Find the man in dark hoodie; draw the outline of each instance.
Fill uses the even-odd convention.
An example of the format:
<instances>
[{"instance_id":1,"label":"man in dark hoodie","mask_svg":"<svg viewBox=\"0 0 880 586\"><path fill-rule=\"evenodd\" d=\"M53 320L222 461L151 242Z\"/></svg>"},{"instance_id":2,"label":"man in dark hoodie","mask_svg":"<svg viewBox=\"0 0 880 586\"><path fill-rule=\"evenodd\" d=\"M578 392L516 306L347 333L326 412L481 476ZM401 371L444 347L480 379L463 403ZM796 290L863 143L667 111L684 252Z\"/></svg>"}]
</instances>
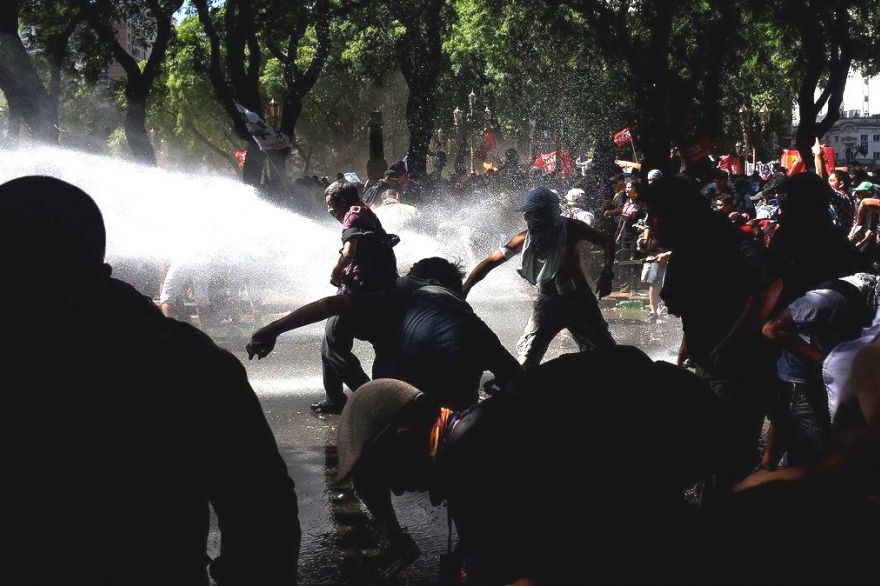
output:
<instances>
[{"instance_id":1,"label":"man in dark hoodie","mask_svg":"<svg viewBox=\"0 0 880 586\"><path fill-rule=\"evenodd\" d=\"M296 584L301 533L294 485L241 363L194 327L163 316L153 302L126 283L110 278L111 267L104 263L105 230L101 212L93 200L77 187L48 176L28 176L0 184L0 268L13 287L2 287L3 306L10 308L0 340L4 382L2 396L4 492L0 525L6 545L0 558L0 582L41 585L65 583L208 586L208 569L218 586L254 584ZM221 531L220 556L212 561L207 556L209 504L216 513Z\"/></svg>"}]
</instances>

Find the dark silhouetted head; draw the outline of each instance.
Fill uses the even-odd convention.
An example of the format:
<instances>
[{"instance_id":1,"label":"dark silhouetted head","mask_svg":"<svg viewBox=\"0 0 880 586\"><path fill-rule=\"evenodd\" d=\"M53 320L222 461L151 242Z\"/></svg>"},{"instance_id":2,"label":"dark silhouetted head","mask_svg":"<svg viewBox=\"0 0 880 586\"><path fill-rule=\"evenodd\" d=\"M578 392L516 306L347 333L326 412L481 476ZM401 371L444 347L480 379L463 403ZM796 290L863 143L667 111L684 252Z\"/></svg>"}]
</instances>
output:
<instances>
[{"instance_id":1,"label":"dark silhouetted head","mask_svg":"<svg viewBox=\"0 0 880 586\"><path fill-rule=\"evenodd\" d=\"M416 262L408 272L407 276L427 281L432 280L437 282L442 286L461 295L464 275L463 270L460 265L452 263L446 259L439 257L429 257Z\"/></svg>"},{"instance_id":2,"label":"dark silhouetted head","mask_svg":"<svg viewBox=\"0 0 880 586\"><path fill-rule=\"evenodd\" d=\"M814 173L798 173L781 182L777 189L777 198L782 219L788 224L814 225L821 224L831 225L832 221L829 211L832 190L828 183Z\"/></svg>"},{"instance_id":3,"label":"dark silhouetted head","mask_svg":"<svg viewBox=\"0 0 880 586\"><path fill-rule=\"evenodd\" d=\"M14 299L3 300L24 309L40 308L41 315L58 312L90 297L88 293L104 277L109 277L109 268L104 262L106 235L102 214L93 199L79 188L56 178L45 176L24 176L0 185L0 270L5 278L16 287L0 292L3 298L14 295Z\"/></svg>"},{"instance_id":4,"label":"dark silhouetted head","mask_svg":"<svg viewBox=\"0 0 880 586\"><path fill-rule=\"evenodd\" d=\"M645 205L648 215L648 223L653 229L653 235L664 247L675 248L690 236L696 228L711 222L712 211L707 200L700 192L695 184L682 177L673 176L659 179L646 186L639 200Z\"/></svg>"}]
</instances>

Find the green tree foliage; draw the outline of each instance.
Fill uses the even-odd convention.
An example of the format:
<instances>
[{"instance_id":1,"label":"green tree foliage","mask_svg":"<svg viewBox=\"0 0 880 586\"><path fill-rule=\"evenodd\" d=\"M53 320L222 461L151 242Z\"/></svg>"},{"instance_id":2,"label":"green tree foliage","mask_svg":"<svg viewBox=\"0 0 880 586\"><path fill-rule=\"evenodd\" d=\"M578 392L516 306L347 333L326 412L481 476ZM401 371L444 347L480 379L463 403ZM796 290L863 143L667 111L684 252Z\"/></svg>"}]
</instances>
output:
<instances>
[{"instance_id":1,"label":"green tree foliage","mask_svg":"<svg viewBox=\"0 0 880 586\"><path fill-rule=\"evenodd\" d=\"M56 142L58 138L58 114L59 100L62 93L62 69L71 62L68 56L68 43L86 16L81 10L66 3L43 0L9 0L0 4L0 85L9 105L9 134L18 135L23 124L35 138Z\"/></svg>"}]
</instances>

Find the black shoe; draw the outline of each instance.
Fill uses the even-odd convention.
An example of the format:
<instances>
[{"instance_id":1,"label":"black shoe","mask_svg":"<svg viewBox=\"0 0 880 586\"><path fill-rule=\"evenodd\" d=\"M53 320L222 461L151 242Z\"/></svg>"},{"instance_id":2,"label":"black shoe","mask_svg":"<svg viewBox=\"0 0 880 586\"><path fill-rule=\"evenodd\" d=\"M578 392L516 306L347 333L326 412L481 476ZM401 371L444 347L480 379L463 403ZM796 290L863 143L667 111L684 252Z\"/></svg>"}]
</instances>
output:
<instances>
[{"instance_id":1,"label":"black shoe","mask_svg":"<svg viewBox=\"0 0 880 586\"><path fill-rule=\"evenodd\" d=\"M317 414L341 414L346 401L338 402L334 402L329 400L325 400L320 402L312 404L310 406L311 411Z\"/></svg>"},{"instance_id":2,"label":"black shoe","mask_svg":"<svg viewBox=\"0 0 880 586\"><path fill-rule=\"evenodd\" d=\"M392 537L386 546L380 554L377 563L378 572L377 583L383 583L388 581L413 562L420 556L420 550L409 534L403 533L402 534Z\"/></svg>"}]
</instances>

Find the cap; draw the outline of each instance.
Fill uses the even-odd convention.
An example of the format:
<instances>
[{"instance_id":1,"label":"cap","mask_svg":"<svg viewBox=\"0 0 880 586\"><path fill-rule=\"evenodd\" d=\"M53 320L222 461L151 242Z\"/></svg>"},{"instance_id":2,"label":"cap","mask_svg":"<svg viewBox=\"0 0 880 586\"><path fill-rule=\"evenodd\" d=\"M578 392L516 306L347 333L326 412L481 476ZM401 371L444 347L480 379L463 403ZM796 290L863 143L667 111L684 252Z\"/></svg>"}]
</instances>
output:
<instances>
[{"instance_id":1,"label":"cap","mask_svg":"<svg viewBox=\"0 0 880 586\"><path fill-rule=\"evenodd\" d=\"M368 447L389 425L400 420L401 413L422 394L419 390L401 380L379 378L366 383L350 396L344 407L340 417L337 440L338 464L336 478L341 481L348 478L355 466L360 460Z\"/></svg>"},{"instance_id":2,"label":"cap","mask_svg":"<svg viewBox=\"0 0 880 586\"><path fill-rule=\"evenodd\" d=\"M576 203L579 199L585 195L585 190L578 188L572 188L567 192L566 196L566 200L571 203Z\"/></svg>"},{"instance_id":3,"label":"cap","mask_svg":"<svg viewBox=\"0 0 880 586\"><path fill-rule=\"evenodd\" d=\"M863 182L853 189L853 191L869 191L873 190L874 186L872 182L867 181L863 181Z\"/></svg>"},{"instance_id":4,"label":"cap","mask_svg":"<svg viewBox=\"0 0 880 586\"><path fill-rule=\"evenodd\" d=\"M521 212L526 212L549 207L554 205L559 206L559 199L557 194L551 190L545 187L538 187L529 191L526 195L523 204L516 209Z\"/></svg>"},{"instance_id":5,"label":"cap","mask_svg":"<svg viewBox=\"0 0 880 586\"><path fill-rule=\"evenodd\" d=\"M653 169L648 172L648 173L647 177L648 181L652 181L656 180L661 179L663 175L661 171L658 169Z\"/></svg>"}]
</instances>

